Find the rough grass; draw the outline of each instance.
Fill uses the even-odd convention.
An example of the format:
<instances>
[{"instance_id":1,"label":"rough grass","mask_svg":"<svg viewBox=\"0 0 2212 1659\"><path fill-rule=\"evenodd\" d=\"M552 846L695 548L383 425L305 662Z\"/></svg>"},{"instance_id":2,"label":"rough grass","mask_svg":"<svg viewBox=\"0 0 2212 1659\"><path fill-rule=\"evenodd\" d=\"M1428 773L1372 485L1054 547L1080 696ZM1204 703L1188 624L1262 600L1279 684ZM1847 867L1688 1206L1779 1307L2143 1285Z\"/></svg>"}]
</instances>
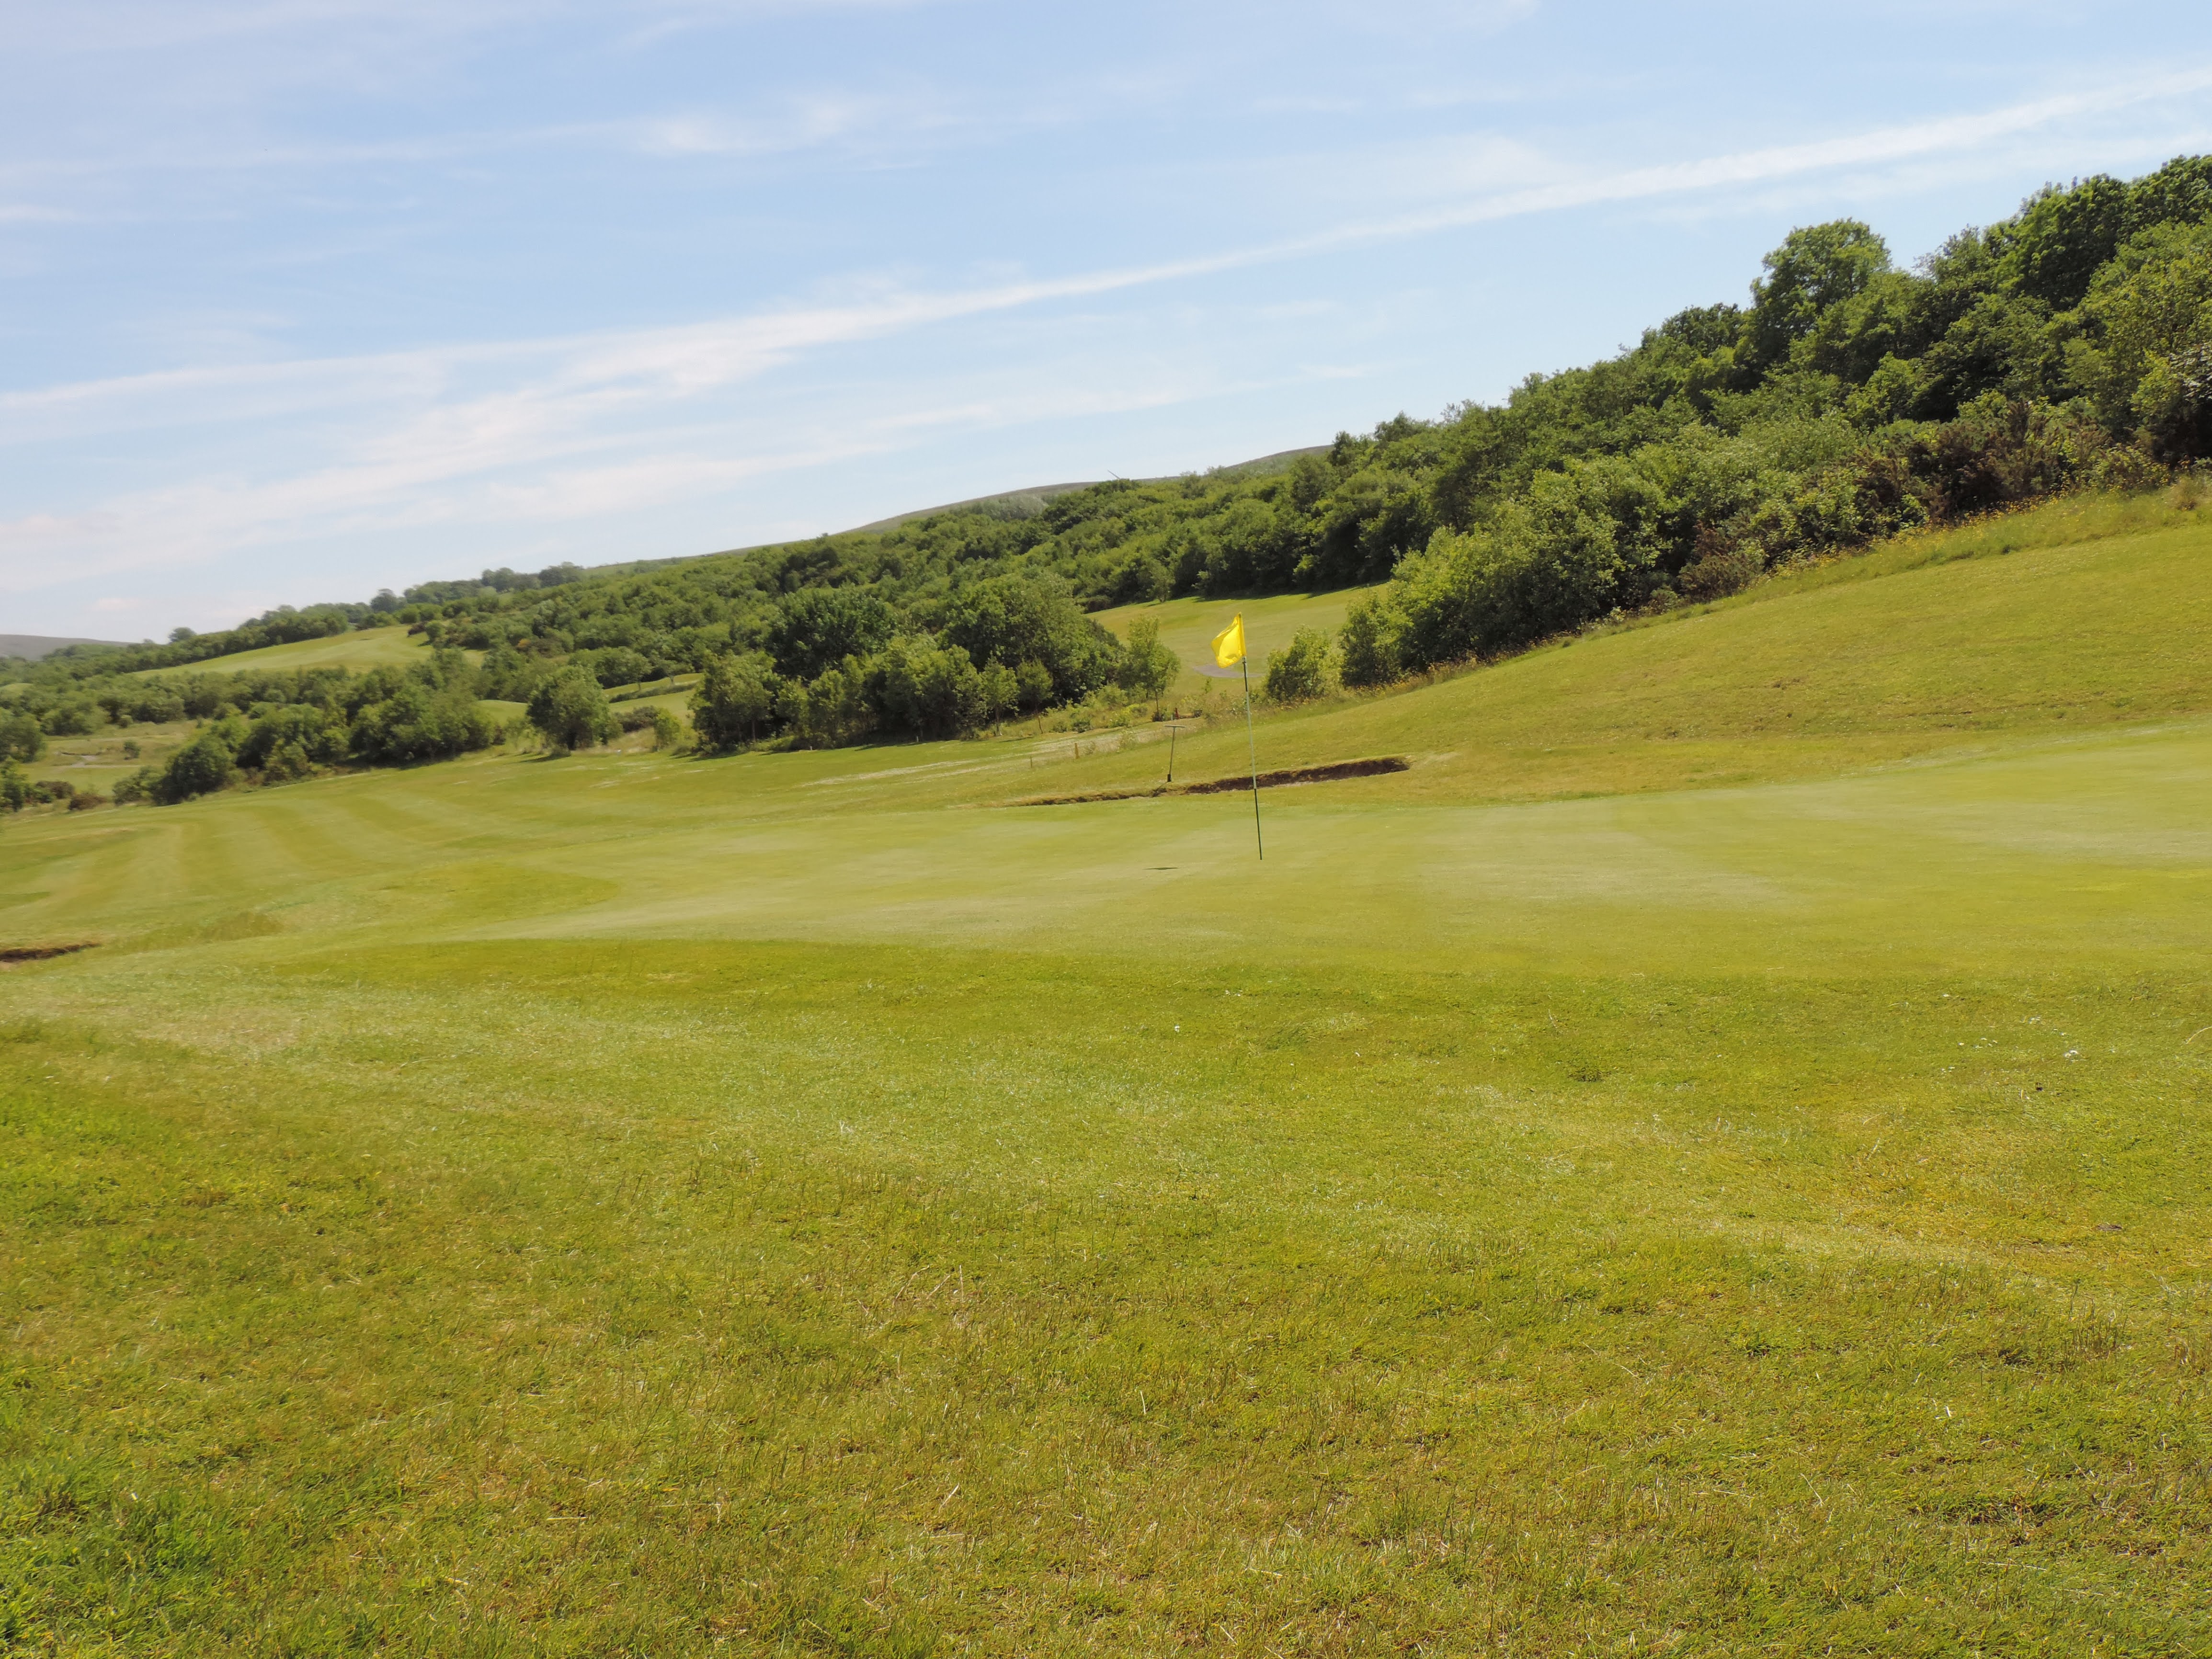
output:
<instances>
[{"instance_id":1,"label":"rough grass","mask_svg":"<svg viewBox=\"0 0 2212 1659\"><path fill-rule=\"evenodd\" d=\"M64 780L79 787L109 792L118 781L146 765L159 766L191 739L198 729L191 721L142 723L122 728L107 726L91 734L50 738L42 758L24 768L27 775L35 780ZM134 756L125 752L125 743L136 744L139 753Z\"/></svg>"},{"instance_id":2,"label":"rough grass","mask_svg":"<svg viewBox=\"0 0 2212 1659\"><path fill-rule=\"evenodd\" d=\"M2164 507L2086 537L1907 550L1419 689L1262 722L1263 764L1415 751L1413 772L1270 793L1266 864L1234 795L986 812L976 804L1114 784L1154 757L1027 739L729 758L511 756L9 827L0 842L0 945L101 938L100 949L0 970L0 1632L24 1651L94 1654L1276 1653L2189 1653L2212 1650L2212 1309L2207 1309L2212 727L2199 661L2202 534ZM1703 779L1700 744L1733 755L1734 785Z\"/></svg>"}]
</instances>

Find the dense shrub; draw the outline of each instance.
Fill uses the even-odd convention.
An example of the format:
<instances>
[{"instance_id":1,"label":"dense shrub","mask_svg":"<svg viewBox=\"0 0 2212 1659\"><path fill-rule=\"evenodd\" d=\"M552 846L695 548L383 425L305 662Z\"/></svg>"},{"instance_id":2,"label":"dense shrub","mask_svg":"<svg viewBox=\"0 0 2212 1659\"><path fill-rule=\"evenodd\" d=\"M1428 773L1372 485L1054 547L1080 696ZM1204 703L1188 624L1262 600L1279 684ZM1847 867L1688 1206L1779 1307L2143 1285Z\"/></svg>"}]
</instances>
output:
<instances>
[{"instance_id":1,"label":"dense shrub","mask_svg":"<svg viewBox=\"0 0 2212 1659\"><path fill-rule=\"evenodd\" d=\"M1307 701L1326 695L1336 686L1338 674L1337 653L1331 635L1320 629L1300 629L1289 645L1269 658L1262 695L1270 702L1287 704Z\"/></svg>"},{"instance_id":2,"label":"dense shrub","mask_svg":"<svg viewBox=\"0 0 2212 1659\"><path fill-rule=\"evenodd\" d=\"M211 729L201 734L172 757L161 773L154 792L157 799L170 802L182 801L228 788L237 779L234 752L221 733Z\"/></svg>"},{"instance_id":3,"label":"dense shrub","mask_svg":"<svg viewBox=\"0 0 2212 1659\"><path fill-rule=\"evenodd\" d=\"M361 709L352 723L351 744L356 756L376 764L398 764L445 758L489 747L501 739L501 731L465 688L437 689L425 684L409 684L389 698Z\"/></svg>"},{"instance_id":4,"label":"dense shrub","mask_svg":"<svg viewBox=\"0 0 2212 1659\"><path fill-rule=\"evenodd\" d=\"M526 719L555 750L568 750L604 744L616 735L620 727L601 686L593 675L580 668L566 668L549 678L538 688L529 702Z\"/></svg>"},{"instance_id":5,"label":"dense shrub","mask_svg":"<svg viewBox=\"0 0 2212 1659\"><path fill-rule=\"evenodd\" d=\"M46 746L46 732L37 720L24 713L0 714L0 760L26 763L37 761L44 753Z\"/></svg>"}]
</instances>

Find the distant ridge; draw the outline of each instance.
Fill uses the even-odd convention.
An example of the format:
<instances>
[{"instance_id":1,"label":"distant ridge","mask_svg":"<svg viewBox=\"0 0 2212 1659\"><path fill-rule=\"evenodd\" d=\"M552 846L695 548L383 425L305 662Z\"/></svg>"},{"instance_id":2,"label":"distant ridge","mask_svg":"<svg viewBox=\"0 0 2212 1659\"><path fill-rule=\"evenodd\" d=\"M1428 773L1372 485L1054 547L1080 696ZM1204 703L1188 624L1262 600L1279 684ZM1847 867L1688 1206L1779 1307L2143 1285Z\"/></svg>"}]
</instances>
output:
<instances>
[{"instance_id":1,"label":"distant ridge","mask_svg":"<svg viewBox=\"0 0 2212 1659\"><path fill-rule=\"evenodd\" d=\"M1041 505L1054 497L1091 488L1108 480L1087 480L1018 488L895 514L836 534L880 533L912 521L960 508L1031 497ZM725 557L805 540L802 536L777 542L735 547L703 553L613 562L581 568L580 574L603 577L647 573L707 558ZM1261 475L1286 470L1299 456L1328 454L1330 445L1319 445L1282 451L1242 462L1211 468L1204 477L1227 477ZM1164 475L1130 482L1149 483L1182 475Z\"/></svg>"},{"instance_id":2,"label":"distant ridge","mask_svg":"<svg viewBox=\"0 0 2212 1659\"><path fill-rule=\"evenodd\" d=\"M14 657L37 660L68 647L80 645L116 646L125 642L99 640L25 635L0 634L0 658Z\"/></svg>"},{"instance_id":3,"label":"distant ridge","mask_svg":"<svg viewBox=\"0 0 2212 1659\"><path fill-rule=\"evenodd\" d=\"M1031 496L1042 503L1060 495L1094 487L1103 480L1085 480L1007 490L899 514L856 527L851 533L871 533L885 532L911 521L958 509Z\"/></svg>"},{"instance_id":4,"label":"distant ridge","mask_svg":"<svg viewBox=\"0 0 2212 1659\"><path fill-rule=\"evenodd\" d=\"M1106 481L1095 479L1011 489L900 514L858 526L851 533L874 533L886 532L905 523L943 513L999 501L1035 497L1041 504L1054 497L1096 486ZM1327 453L1330 446L1322 445L1278 452L1250 460L1211 469L1208 476L1222 477L1247 475L1284 470L1300 456ZM1161 478L1146 478L1133 482L1156 483L1175 475L1165 475Z\"/></svg>"}]
</instances>

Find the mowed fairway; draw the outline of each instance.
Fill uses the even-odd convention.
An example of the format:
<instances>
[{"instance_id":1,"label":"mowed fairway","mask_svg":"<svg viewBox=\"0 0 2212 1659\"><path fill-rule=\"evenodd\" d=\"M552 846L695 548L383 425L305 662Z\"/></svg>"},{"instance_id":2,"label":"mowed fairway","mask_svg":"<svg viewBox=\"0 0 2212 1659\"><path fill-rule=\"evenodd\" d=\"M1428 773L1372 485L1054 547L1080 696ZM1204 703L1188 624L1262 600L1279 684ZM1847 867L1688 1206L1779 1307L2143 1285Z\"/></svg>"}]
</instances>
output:
<instances>
[{"instance_id":1,"label":"mowed fairway","mask_svg":"<svg viewBox=\"0 0 2212 1659\"><path fill-rule=\"evenodd\" d=\"M0 974L0 1632L27 1652L162 1654L2191 1653L2212 1651L2212 1337L2206 1194L2212 1167L2212 714L2204 527L2152 502L2066 506L1777 582L1735 601L1400 692L1264 719L1263 765L1407 753L1407 773L1269 793L1264 865L1238 795L1004 805L1157 777L1156 731L729 758L503 756L150 808L22 820L0 832L0 944L104 943ZM1236 769L1242 730L1188 733L1189 777Z\"/></svg>"}]
</instances>

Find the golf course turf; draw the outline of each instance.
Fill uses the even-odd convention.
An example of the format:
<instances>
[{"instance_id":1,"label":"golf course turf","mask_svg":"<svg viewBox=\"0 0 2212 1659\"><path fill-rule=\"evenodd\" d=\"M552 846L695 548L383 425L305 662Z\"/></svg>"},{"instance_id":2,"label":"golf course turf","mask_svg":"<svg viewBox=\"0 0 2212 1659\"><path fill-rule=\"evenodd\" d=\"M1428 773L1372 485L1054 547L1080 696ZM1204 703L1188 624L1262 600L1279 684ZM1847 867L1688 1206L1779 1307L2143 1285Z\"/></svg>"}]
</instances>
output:
<instances>
[{"instance_id":1,"label":"golf course turf","mask_svg":"<svg viewBox=\"0 0 2212 1659\"><path fill-rule=\"evenodd\" d=\"M1160 794L993 811L1022 799L1146 791L1163 780L1167 723L805 753L490 755L149 807L25 816L0 828L0 947L94 946L0 969L0 1650L81 1655L2212 1653L2212 522L2152 495L2069 501L1781 576L1727 602L1620 624L1398 690L1262 714L1263 770L1403 756L1407 769L1268 790L1261 863L1248 794ZM1247 734L1223 707L1180 729L1177 781L1237 773ZM1170 643L1233 607L1176 601Z\"/></svg>"}]
</instances>

